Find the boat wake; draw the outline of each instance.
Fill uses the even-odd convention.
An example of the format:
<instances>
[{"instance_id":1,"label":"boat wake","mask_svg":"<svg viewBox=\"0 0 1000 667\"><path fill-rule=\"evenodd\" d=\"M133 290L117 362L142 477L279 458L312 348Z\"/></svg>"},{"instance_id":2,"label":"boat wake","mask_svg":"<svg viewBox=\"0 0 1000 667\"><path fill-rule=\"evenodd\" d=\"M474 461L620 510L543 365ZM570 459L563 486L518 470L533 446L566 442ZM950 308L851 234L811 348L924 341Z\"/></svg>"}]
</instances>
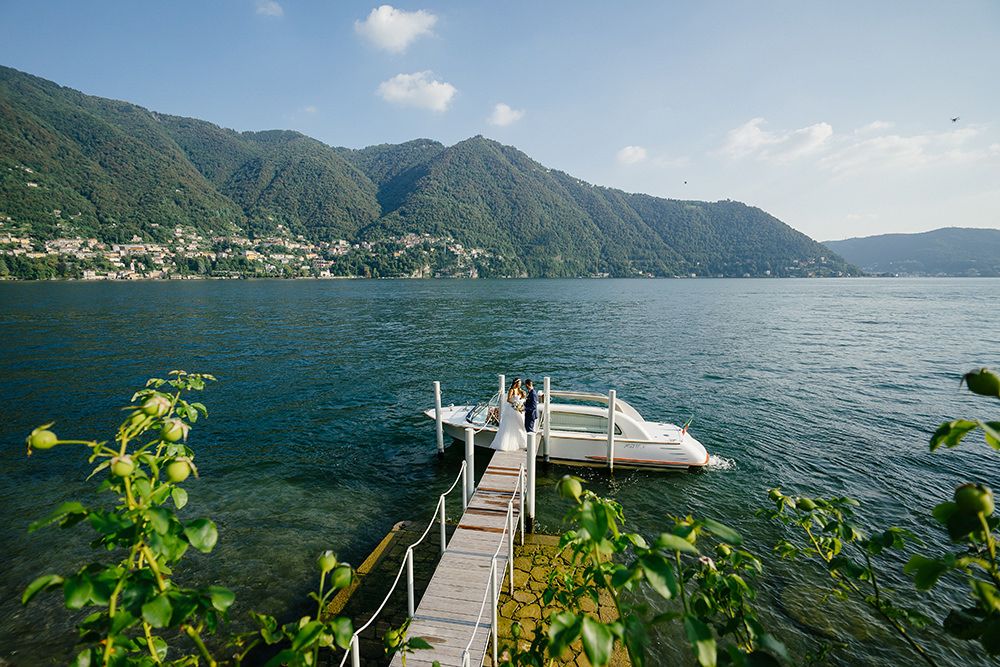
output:
<instances>
[{"instance_id":1,"label":"boat wake","mask_svg":"<svg viewBox=\"0 0 1000 667\"><path fill-rule=\"evenodd\" d=\"M710 455L708 464L705 467L711 470L731 470L736 468L736 463L734 459L732 459L716 455Z\"/></svg>"}]
</instances>

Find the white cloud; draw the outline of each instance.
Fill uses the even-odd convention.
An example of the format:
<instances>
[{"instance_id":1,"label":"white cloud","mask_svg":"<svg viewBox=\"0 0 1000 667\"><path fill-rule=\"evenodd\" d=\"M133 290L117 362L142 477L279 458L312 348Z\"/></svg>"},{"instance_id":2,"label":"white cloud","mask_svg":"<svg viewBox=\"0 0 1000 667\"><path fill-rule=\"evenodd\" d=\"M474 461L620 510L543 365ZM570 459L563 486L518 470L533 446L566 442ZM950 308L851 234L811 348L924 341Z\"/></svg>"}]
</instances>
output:
<instances>
[{"instance_id":1,"label":"white cloud","mask_svg":"<svg viewBox=\"0 0 1000 667\"><path fill-rule=\"evenodd\" d=\"M383 5L372 10L364 21L355 21L355 31L378 48L394 53L403 53L412 42L422 35L432 35L432 29L438 19L434 14L423 10L410 12L397 9L389 5Z\"/></svg>"},{"instance_id":2,"label":"white cloud","mask_svg":"<svg viewBox=\"0 0 1000 667\"><path fill-rule=\"evenodd\" d=\"M624 147L617 152L616 157L617 161L621 164L629 165L638 163L644 161L647 157L647 150L640 146L630 145Z\"/></svg>"},{"instance_id":3,"label":"white cloud","mask_svg":"<svg viewBox=\"0 0 1000 667\"><path fill-rule=\"evenodd\" d=\"M822 122L798 129L780 132L771 132L762 128L766 121L759 116L730 131L721 152L733 159L751 157L761 160L781 163L789 162L822 149L827 141L833 134L833 129L828 123Z\"/></svg>"},{"instance_id":4,"label":"white cloud","mask_svg":"<svg viewBox=\"0 0 1000 667\"><path fill-rule=\"evenodd\" d=\"M489 124L504 127L512 124L523 118L525 111L514 109L504 103L496 104L492 113L488 119Z\"/></svg>"},{"instance_id":5,"label":"white cloud","mask_svg":"<svg viewBox=\"0 0 1000 667\"><path fill-rule=\"evenodd\" d=\"M428 109L439 112L446 111L457 91L455 87L448 83L432 79L432 71L423 71L410 74L399 74L381 83L378 88L378 94L385 100L394 104Z\"/></svg>"},{"instance_id":6,"label":"white cloud","mask_svg":"<svg viewBox=\"0 0 1000 667\"><path fill-rule=\"evenodd\" d=\"M837 175L871 168L897 170L910 169L945 164L951 165L975 162L997 156L989 148L977 147L975 141L981 133L979 128L969 127L945 132L910 135L886 134L848 142L820 160L819 164Z\"/></svg>"},{"instance_id":7,"label":"white cloud","mask_svg":"<svg viewBox=\"0 0 1000 667\"><path fill-rule=\"evenodd\" d=\"M318 112L319 110L317 106L313 105L308 105L303 108L304 112L308 114L314 114Z\"/></svg>"},{"instance_id":8,"label":"white cloud","mask_svg":"<svg viewBox=\"0 0 1000 667\"><path fill-rule=\"evenodd\" d=\"M891 129L894 125L894 123L886 121L876 120L855 130L855 134L865 134L877 132L884 130Z\"/></svg>"},{"instance_id":9,"label":"white cloud","mask_svg":"<svg viewBox=\"0 0 1000 667\"><path fill-rule=\"evenodd\" d=\"M276 17L283 17L283 9L280 3L275 0L258 0L256 4L256 14L260 15Z\"/></svg>"}]
</instances>

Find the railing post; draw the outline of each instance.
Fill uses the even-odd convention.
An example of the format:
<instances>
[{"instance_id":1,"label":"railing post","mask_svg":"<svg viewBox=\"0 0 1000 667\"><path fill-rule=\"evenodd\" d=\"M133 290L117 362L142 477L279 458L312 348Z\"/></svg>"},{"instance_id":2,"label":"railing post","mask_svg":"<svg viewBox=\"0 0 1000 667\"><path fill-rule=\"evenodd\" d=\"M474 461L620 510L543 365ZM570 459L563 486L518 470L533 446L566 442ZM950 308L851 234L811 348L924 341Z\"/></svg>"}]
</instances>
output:
<instances>
[{"instance_id":1,"label":"railing post","mask_svg":"<svg viewBox=\"0 0 1000 667\"><path fill-rule=\"evenodd\" d=\"M498 377L499 392L498 395L498 408L500 407L505 399L506 388L505 381L505 374L499 374Z\"/></svg>"},{"instance_id":2,"label":"railing post","mask_svg":"<svg viewBox=\"0 0 1000 667\"><path fill-rule=\"evenodd\" d=\"M440 381L434 381L435 411L437 449L439 456L443 456L444 452L443 421L442 409L441 390Z\"/></svg>"},{"instance_id":3,"label":"railing post","mask_svg":"<svg viewBox=\"0 0 1000 667\"><path fill-rule=\"evenodd\" d=\"M524 545L525 519L524 513L525 509L525 499L526 475L523 465L519 470L519 481L520 485L519 504L520 543L522 546Z\"/></svg>"},{"instance_id":4,"label":"railing post","mask_svg":"<svg viewBox=\"0 0 1000 667\"><path fill-rule=\"evenodd\" d=\"M474 491L474 485L475 481L474 474L474 447L475 431L470 427L465 428L465 449L466 471L466 487L465 494L470 502Z\"/></svg>"},{"instance_id":5,"label":"railing post","mask_svg":"<svg viewBox=\"0 0 1000 667\"><path fill-rule=\"evenodd\" d=\"M440 552L443 557L446 551L446 500L444 495L442 495L439 500L440 506L440 540L441 538Z\"/></svg>"},{"instance_id":6,"label":"railing post","mask_svg":"<svg viewBox=\"0 0 1000 667\"><path fill-rule=\"evenodd\" d=\"M461 494L463 515L467 508L468 502L467 492L468 484L468 468L467 463L463 462L460 474L461 476Z\"/></svg>"},{"instance_id":7,"label":"railing post","mask_svg":"<svg viewBox=\"0 0 1000 667\"><path fill-rule=\"evenodd\" d=\"M550 407L551 403L551 386L550 377L546 376L543 379L544 404L543 409L543 459L545 463L549 463L550 449L550 423L551 411Z\"/></svg>"},{"instance_id":8,"label":"railing post","mask_svg":"<svg viewBox=\"0 0 1000 667\"><path fill-rule=\"evenodd\" d=\"M608 395L608 421L607 444L607 451L608 465L609 469L613 471L614 465L614 447L615 425L616 390L611 389Z\"/></svg>"},{"instance_id":9,"label":"railing post","mask_svg":"<svg viewBox=\"0 0 1000 667\"><path fill-rule=\"evenodd\" d=\"M526 464L527 474L527 486L526 491L528 504L527 509L528 527L529 531L533 531L535 516L535 505L536 475L535 470L537 450L536 433L527 433L527 440Z\"/></svg>"},{"instance_id":10,"label":"railing post","mask_svg":"<svg viewBox=\"0 0 1000 667\"><path fill-rule=\"evenodd\" d=\"M510 595L513 596L514 592L514 536L513 499L508 502L507 526L508 538L508 559L509 589Z\"/></svg>"},{"instance_id":11,"label":"railing post","mask_svg":"<svg viewBox=\"0 0 1000 667\"><path fill-rule=\"evenodd\" d=\"M408 618L412 619L415 612L415 604L413 566L413 552L412 547L408 547L406 554L407 586L407 602Z\"/></svg>"},{"instance_id":12,"label":"railing post","mask_svg":"<svg viewBox=\"0 0 1000 667\"><path fill-rule=\"evenodd\" d=\"M352 636L351 649L351 661L352 667L360 667L360 657L359 638L357 634Z\"/></svg>"},{"instance_id":13,"label":"railing post","mask_svg":"<svg viewBox=\"0 0 1000 667\"><path fill-rule=\"evenodd\" d=\"M497 605L499 597L497 578L497 570L496 557L494 556L491 561L491 578L490 582L491 606L491 625L492 647L492 665L498 665L498 640Z\"/></svg>"}]
</instances>

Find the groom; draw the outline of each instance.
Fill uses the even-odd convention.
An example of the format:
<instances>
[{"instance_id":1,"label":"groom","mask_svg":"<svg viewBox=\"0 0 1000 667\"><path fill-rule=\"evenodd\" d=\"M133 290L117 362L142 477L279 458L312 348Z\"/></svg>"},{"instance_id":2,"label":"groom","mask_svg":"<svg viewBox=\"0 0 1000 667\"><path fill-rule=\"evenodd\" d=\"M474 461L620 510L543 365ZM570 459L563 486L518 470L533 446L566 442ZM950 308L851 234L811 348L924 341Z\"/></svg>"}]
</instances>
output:
<instances>
[{"instance_id":1,"label":"groom","mask_svg":"<svg viewBox=\"0 0 1000 667\"><path fill-rule=\"evenodd\" d=\"M538 416L538 396L533 386L533 382L530 378L525 381L525 386L527 390L527 394L524 404L524 420L526 432L534 432L535 426Z\"/></svg>"}]
</instances>

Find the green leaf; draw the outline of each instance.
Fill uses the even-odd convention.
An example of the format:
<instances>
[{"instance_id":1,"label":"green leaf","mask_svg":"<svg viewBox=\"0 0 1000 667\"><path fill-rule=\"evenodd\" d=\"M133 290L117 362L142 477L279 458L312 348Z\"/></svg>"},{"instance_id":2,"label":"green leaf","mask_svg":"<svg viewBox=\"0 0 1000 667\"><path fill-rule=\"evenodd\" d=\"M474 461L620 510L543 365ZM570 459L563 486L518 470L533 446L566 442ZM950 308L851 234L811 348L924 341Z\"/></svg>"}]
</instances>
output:
<instances>
[{"instance_id":1,"label":"green leaf","mask_svg":"<svg viewBox=\"0 0 1000 667\"><path fill-rule=\"evenodd\" d=\"M685 631L699 664L703 667L715 667L717 659L716 643L711 631L708 626L696 617L689 615L684 615L684 622Z\"/></svg>"},{"instance_id":2,"label":"green leaf","mask_svg":"<svg viewBox=\"0 0 1000 667\"><path fill-rule=\"evenodd\" d=\"M551 614L548 632L549 640L548 652L552 658L559 660L568 647L579 635L581 627L581 620L575 613L568 611Z\"/></svg>"},{"instance_id":3,"label":"green leaf","mask_svg":"<svg viewBox=\"0 0 1000 667\"><path fill-rule=\"evenodd\" d=\"M949 501L939 504L932 509L932 516L940 523L945 524L957 510L957 506L954 502Z\"/></svg>"},{"instance_id":4,"label":"green leaf","mask_svg":"<svg viewBox=\"0 0 1000 667\"><path fill-rule=\"evenodd\" d=\"M300 651L307 647L311 646L318 640L324 629L324 624L318 621L310 621L304 625L299 630L292 642L291 647L292 651Z\"/></svg>"},{"instance_id":5,"label":"green leaf","mask_svg":"<svg viewBox=\"0 0 1000 667\"><path fill-rule=\"evenodd\" d=\"M980 422L980 426L984 432L984 436L986 441L989 446L996 450L1000 450L1000 422L994 421L989 422Z\"/></svg>"},{"instance_id":6,"label":"green leaf","mask_svg":"<svg viewBox=\"0 0 1000 667\"><path fill-rule=\"evenodd\" d=\"M906 564L903 569L905 573L913 577L915 586L919 590L925 591L934 587L941 576L950 569L949 565L937 559L930 558L917 554L912 556Z\"/></svg>"},{"instance_id":7,"label":"green leaf","mask_svg":"<svg viewBox=\"0 0 1000 667\"><path fill-rule=\"evenodd\" d=\"M290 649L286 649L281 651L269 660L265 665L265 667L281 667L285 665L303 664L295 661L301 656L295 651Z\"/></svg>"},{"instance_id":8,"label":"green leaf","mask_svg":"<svg viewBox=\"0 0 1000 667\"><path fill-rule=\"evenodd\" d=\"M724 541L734 545L739 545L743 542L741 536L734 530L712 519L707 518L702 520L703 526L709 531Z\"/></svg>"},{"instance_id":9,"label":"green leaf","mask_svg":"<svg viewBox=\"0 0 1000 667\"><path fill-rule=\"evenodd\" d=\"M70 501L62 504L53 511L49 516L44 519L34 522L29 525L28 531L33 532L38 529L57 522L64 528L77 523L87 517L88 511L80 502Z\"/></svg>"},{"instance_id":10,"label":"green leaf","mask_svg":"<svg viewBox=\"0 0 1000 667\"><path fill-rule=\"evenodd\" d=\"M331 571L331 584L334 589L340 589L345 588L351 584L353 580L353 572L350 566L346 563L341 563Z\"/></svg>"},{"instance_id":11,"label":"green leaf","mask_svg":"<svg viewBox=\"0 0 1000 667\"><path fill-rule=\"evenodd\" d=\"M156 596L146 603L142 605L142 616L145 621L155 628L163 628L169 625L173 609L170 601L165 594L161 594Z\"/></svg>"},{"instance_id":12,"label":"green leaf","mask_svg":"<svg viewBox=\"0 0 1000 667\"><path fill-rule=\"evenodd\" d=\"M47 574L39 577L32 581L25 590L22 596L22 604L27 604L37 593L62 584L64 580L61 576L54 574Z\"/></svg>"},{"instance_id":13,"label":"green leaf","mask_svg":"<svg viewBox=\"0 0 1000 667\"><path fill-rule=\"evenodd\" d=\"M993 656L1000 654L1000 619L995 615L985 622L985 627L980 639L980 641L987 653Z\"/></svg>"},{"instance_id":14,"label":"green leaf","mask_svg":"<svg viewBox=\"0 0 1000 667\"><path fill-rule=\"evenodd\" d=\"M930 450L934 451L942 445L949 448L957 446L967 434L978 426L977 422L963 419L959 419L941 424L932 436L930 443Z\"/></svg>"},{"instance_id":15,"label":"green leaf","mask_svg":"<svg viewBox=\"0 0 1000 667\"><path fill-rule=\"evenodd\" d=\"M581 505L579 519L581 527L585 529L593 540L600 540L604 538L608 529L608 517L604 507L597 504L593 499L587 499Z\"/></svg>"},{"instance_id":16,"label":"green leaf","mask_svg":"<svg viewBox=\"0 0 1000 667\"><path fill-rule=\"evenodd\" d=\"M235 599L235 595L230 589L220 586L209 586L204 591L209 595L212 605L216 610L224 612L231 606Z\"/></svg>"},{"instance_id":17,"label":"green leaf","mask_svg":"<svg viewBox=\"0 0 1000 667\"><path fill-rule=\"evenodd\" d=\"M656 542L655 546L660 549L671 551L678 551L694 555L699 555L698 549L684 538L670 533L661 533Z\"/></svg>"},{"instance_id":18,"label":"green leaf","mask_svg":"<svg viewBox=\"0 0 1000 667\"><path fill-rule=\"evenodd\" d=\"M983 619L976 616L973 612L978 611L974 608L967 610L962 610L954 609L949 612L943 623L944 630L949 634L963 640L970 640L974 639L982 634L984 627Z\"/></svg>"},{"instance_id":19,"label":"green leaf","mask_svg":"<svg viewBox=\"0 0 1000 667\"><path fill-rule=\"evenodd\" d=\"M334 636L336 645L345 649L349 647L354 631L352 621L346 617L337 617L328 623L329 630Z\"/></svg>"},{"instance_id":20,"label":"green leaf","mask_svg":"<svg viewBox=\"0 0 1000 667\"><path fill-rule=\"evenodd\" d=\"M63 587L65 602L65 606L69 609L80 609L90 601L92 590L92 585L89 577L82 573L65 580Z\"/></svg>"},{"instance_id":21,"label":"green leaf","mask_svg":"<svg viewBox=\"0 0 1000 667\"><path fill-rule=\"evenodd\" d=\"M202 518L193 521L187 524L184 529L184 533L191 545L200 551L206 553L211 552L218 540L218 534L216 526L210 519Z\"/></svg>"},{"instance_id":22,"label":"green leaf","mask_svg":"<svg viewBox=\"0 0 1000 667\"><path fill-rule=\"evenodd\" d=\"M99 664L99 659L94 657L93 654L94 649L89 648L81 651L75 656L74 660L70 663L70 667L90 667Z\"/></svg>"},{"instance_id":23,"label":"green leaf","mask_svg":"<svg viewBox=\"0 0 1000 667\"><path fill-rule=\"evenodd\" d=\"M413 650L427 650L433 648L431 644L421 637L408 638L407 643L408 647Z\"/></svg>"},{"instance_id":24,"label":"green leaf","mask_svg":"<svg viewBox=\"0 0 1000 667\"><path fill-rule=\"evenodd\" d=\"M155 531L161 535L167 533L170 527L171 519L171 512L165 508L159 507L148 508L147 514L150 524Z\"/></svg>"},{"instance_id":25,"label":"green leaf","mask_svg":"<svg viewBox=\"0 0 1000 667\"><path fill-rule=\"evenodd\" d=\"M171 491L171 496L178 510L183 508L188 503L188 494L186 490L180 487L174 487Z\"/></svg>"},{"instance_id":26,"label":"green leaf","mask_svg":"<svg viewBox=\"0 0 1000 667\"><path fill-rule=\"evenodd\" d=\"M581 632L584 652L593 667L604 667L609 664L614 646L614 637L608 626L589 616L583 616Z\"/></svg>"},{"instance_id":27,"label":"green leaf","mask_svg":"<svg viewBox=\"0 0 1000 667\"><path fill-rule=\"evenodd\" d=\"M979 599L981 607L991 613L1000 612L1000 592L996 587L989 583L977 580L972 580L970 584L977 599Z\"/></svg>"},{"instance_id":28,"label":"green leaf","mask_svg":"<svg viewBox=\"0 0 1000 667\"><path fill-rule=\"evenodd\" d=\"M664 557L653 554L642 556L639 560L644 575L652 588L665 599L670 599L680 593L672 565Z\"/></svg>"}]
</instances>

